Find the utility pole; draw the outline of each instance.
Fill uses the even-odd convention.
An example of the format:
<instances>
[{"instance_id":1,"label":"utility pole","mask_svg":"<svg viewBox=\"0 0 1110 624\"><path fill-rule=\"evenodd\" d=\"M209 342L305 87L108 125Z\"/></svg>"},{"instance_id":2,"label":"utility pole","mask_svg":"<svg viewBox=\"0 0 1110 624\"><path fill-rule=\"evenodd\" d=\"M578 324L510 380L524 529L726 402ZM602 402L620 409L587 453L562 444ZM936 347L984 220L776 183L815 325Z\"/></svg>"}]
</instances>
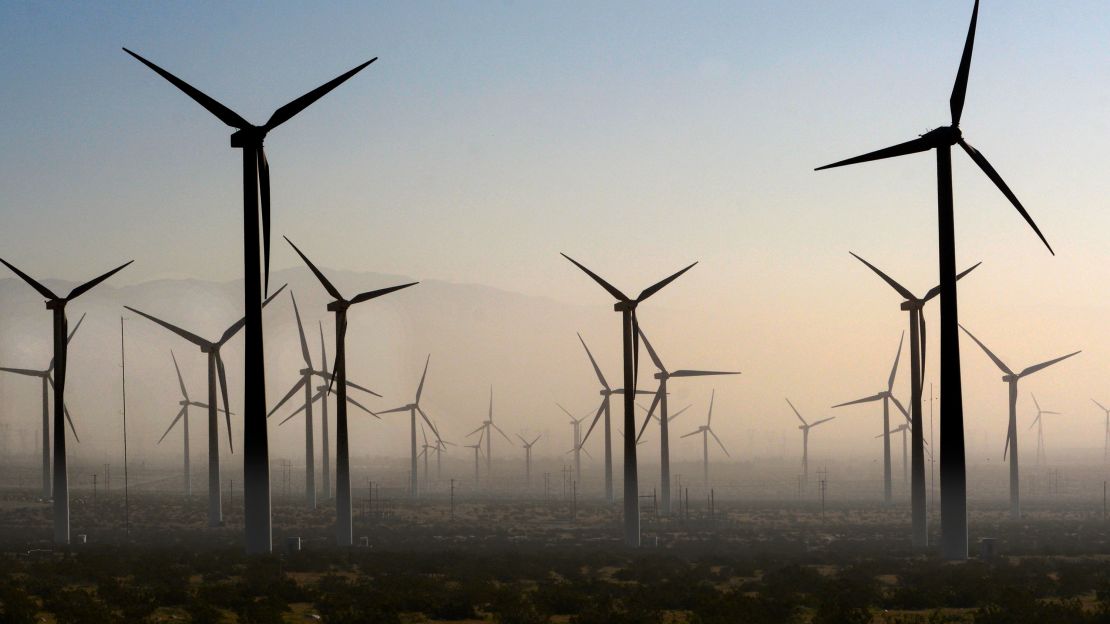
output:
<instances>
[{"instance_id":1,"label":"utility pole","mask_svg":"<svg viewBox=\"0 0 1110 624\"><path fill-rule=\"evenodd\" d=\"M455 480L453 477L450 481L450 520L453 522L455 518L455 502L454 498L455 484Z\"/></svg>"},{"instance_id":2,"label":"utility pole","mask_svg":"<svg viewBox=\"0 0 1110 624\"><path fill-rule=\"evenodd\" d=\"M577 511L576 507L577 503L577 499L576 495L577 491L576 487L577 485L577 481L572 481L572 522L576 522L576 515Z\"/></svg>"},{"instance_id":3,"label":"utility pole","mask_svg":"<svg viewBox=\"0 0 1110 624\"><path fill-rule=\"evenodd\" d=\"M127 427L126 375L125 360L124 323L127 317L120 316L121 338L121 383L122 405L123 441L124 481L125 517L125 534L130 535L129 512L128 454Z\"/></svg>"},{"instance_id":4,"label":"utility pole","mask_svg":"<svg viewBox=\"0 0 1110 624\"><path fill-rule=\"evenodd\" d=\"M96 500L97 496L97 477L98 477L97 473L93 473L93 490L92 503L95 511Z\"/></svg>"},{"instance_id":5,"label":"utility pole","mask_svg":"<svg viewBox=\"0 0 1110 624\"><path fill-rule=\"evenodd\" d=\"M823 519L825 515L825 508L828 479L828 473L827 468L823 468L818 472L819 480L819 486L821 505L821 515Z\"/></svg>"}]
</instances>

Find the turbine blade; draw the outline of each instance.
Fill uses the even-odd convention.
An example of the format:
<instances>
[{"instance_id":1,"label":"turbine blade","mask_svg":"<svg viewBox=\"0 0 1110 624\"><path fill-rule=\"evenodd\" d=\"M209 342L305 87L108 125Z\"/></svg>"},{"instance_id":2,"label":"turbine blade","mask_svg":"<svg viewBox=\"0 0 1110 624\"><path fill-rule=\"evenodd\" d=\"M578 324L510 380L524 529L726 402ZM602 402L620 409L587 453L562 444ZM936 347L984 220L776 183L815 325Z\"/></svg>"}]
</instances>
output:
<instances>
[{"instance_id":1,"label":"turbine blade","mask_svg":"<svg viewBox=\"0 0 1110 624\"><path fill-rule=\"evenodd\" d=\"M1013 375L1014 373L980 341L964 327L960 324L960 328L963 329L966 334L971 337L1001 370L1009 375Z\"/></svg>"},{"instance_id":2,"label":"turbine blade","mask_svg":"<svg viewBox=\"0 0 1110 624\"><path fill-rule=\"evenodd\" d=\"M374 57L326 83L299 97L277 109L263 127L268 131L287 121L372 63L376 61L378 57Z\"/></svg>"},{"instance_id":3,"label":"turbine blade","mask_svg":"<svg viewBox=\"0 0 1110 624\"><path fill-rule=\"evenodd\" d=\"M345 301L340 293L324 275L292 242L288 237L284 237L302 259L317 278L329 294L337 301Z\"/></svg>"},{"instance_id":4,"label":"turbine blade","mask_svg":"<svg viewBox=\"0 0 1110 624\"><path fill-rule=\"evenodd\" d=\"M240 330L245 326L246 317L244 316L226 330L225 331L215 345L219 346L225 344ZM264 300L261 307L264 308L278 296L288 285L284 284L276 291Z\"/></svg>"},{"instance_id":5,"label":"turbine blade","mask_svg":"<svg viewBox=\"0 0 1110 624\"><path fill-rule=\"evenodd\" d=\"M430 364L430 352L426 359L426 363L416 393L416 397L414 403L419 404L423 389L429 364ZM492 393L491 395L491 403L492 401Z\"/></svg>"},{"instance_id":6,"label":"turbine blade","mask_svg":"<svg viewBox=\"0 0 1110 624\"><path fill-rule=\"evenodd\" d=\"M1105 412L1110 412L1110 409L1108 409L1096 400L1092 398L1091 400L1101 409ZM0 369L1 370L10 370L8 369Z\"/></svg>"},{"instance_id":7,"label":"turbine blade","mask_svg":"<svg viewBox=\"0 0 1110 624\"><path fill-rule=\"evenodd\" d=\"M136 309L129 306L123 306L128 310L133 312L163 327L196 345L202 347L208 346L210 343L202 338L188 331Z\"/></svg>"},{"instance_id":8,"label":"turbine blade","mask_svg":"<svg viewBox=\"0 0 1110 624\"><path fill-rule=\"evenodd\" d=\"M392 413L406 412L411 410L411 407L407 405L387 410L376 412L380 415Z\"/></svg>"},{"instance_id":9,"label":"turbine blade","mask_svg":"<svg viewBox=\"0 0 1110 624\"><path fill-rule=\"evenodd\" d=\"M1039 404L1035 397L1035 394L1031 393L1031 397L1034 403L1037 410L1038 414L1042 411Z\"/></svg>"},{"instance_id":10,"label":"turbine blade","mask_svg":"<svg viewBox=\"0 0 1110 624\"><path fill-rule=\"evenodd\" d=\"M909 413L905 406L895 397L892 393L889 398L894 402L896 406L906 419L907 423L912 423Z\"/></svg>"},{"instance_id":11,"label":"turbine blade","mask_svg":"<svg viewBox=\"0 0 1110 624\"><path fill-rule=\"evenodd\" d=\"M234 451L231 430L230 413L228 397L227 382L225 367L220 353L217 351L215 356L217 368L218 379L224 407L226 424L227 428L229 448L233 454Z\"/></svg>"},{"instance_id":12,"label":"turbine blade","mask_svg":"<svg viewBox=\"0 0 1110 624\"><path fill-rule=\"evenodd\" d=\"M668 416L668 423L673 421L683 413L687 411L693 404L689 404L676 412Z\"/></svg>"},{"instance_id":13,"label":"turbine blade","mask_svg":"<svg viewBox=\"0 0 1110 624\"><path fill-rule=\"evenodd\" d=\"M640 329L640 335L649 354L649 356L652 360L654 364L660 372L665 373L667 372L660 359L646 336Z\"/></svg>"},{"instance_id":14,"label":"turbine blade","mask_svg":"<svg viewBox=\"0 0 1110 624\"><path fill-rule=\"evenodd\" d=\"M104 274L74 288L65 299L71 301L98 285L133 262L133 259L116 268L111 270Z\"/></svg>"},{"instance_id":15,"label":"turbine blade","mask_svg":"<svg viewBox=\"0 0 1110 624\"><path fill-rule=\"evenodd\" d=\"M557 402L556 401L556 405L569 417L573 420L575 420L575 418L567 409Z\"/></svg>"},{"instance_id":16,"label":"turbine blade","mask_svg":"<svg viewBox=\"0 0 1110 624\"><path fill-rule=\"evenodd\" d=\"M816 171L873 161L883 159L902 156L926 151L933 148L932 142L921 137L889 147L874 151L866 154L843 160L816 168Z\"/></svg>"},{"instance_id":17,"label":"turbine blade","mask_svg":"<svg viewBox=\"0 0 1110 624\"><path fill-rule=\"evenodd\" d=\"M12 373L22 375L36 377L41 377L45 374L43 371L39 371L28 369L14 368L4 367L0 367L0 371Z\"/></svg>"},{"instance_id":18,"label":"turbine blade","mask_svg":"<svg viewBox=\"0 0 1110 624\"><path fill-rule=\"evenodd\" d=\"M832 420L835 419L835 416L816 421L810 425L809 424L809 428L812 428L817 426L818 425Z\"/></svg>"},{"instance_id":19,"label":"turbine blade","mask_svg":"<svg viewBox=\"0 0 1110 624\"><path fill-rule=\"evenodd\" d=\"M604 389L610 390L610 388L596 361L581 335L579 332L578 337L586 352L590 361L601 384Z\"/></svg>"},{"instance_id":20,"label":"turbine blade","mask_svg":"<svg viewBox=\"0 0 1110 624\"><path fill-rule=\"evenodd\" d=\"M580 446L585 444L593 430L600 418L603 412L605 405L606 401L603 400L597 411L593 420L585 435L582 438L580 442Z\"/></svg>"},{"instance_id":21,"label":"turbine blade","mask_svg":"<svg viewBox=\"0 0 1110 624\"><path fill-rule=\"evenodd\" d=\"M964 105L974 44L979 4L979 0L976 0L956 79L950 99L950 110L952 117L952 126L958 126L961 118Z\"/></svg>"},{"instance_id":22,"label":"turbine blade","mask_svg":"<svg viewBox=\"0 0 1110 624\"><path fill-rule=\"evenodd\" d=\"M441 439L440 435L437 428L421 407L418 404L415 409L419 412L423 419L428 425L436 436L437 439ZM507 435L505 439L508 439Z\"/></svg>"},{"instance_id":23,"label":"turbine blade","mask_svg":"<svg viewBox=\"0 0 1110 624\"><path fill-rule=\"evenodd\" d=\"M283 425L294 417L301 412L306 410L308 403L301 405L283 420L279 423L278 427L279 426ZM310 403L313 403L325 395L323 391L318 391L311 399Z\"/></svg>"},{"instance_id":24,"label":"turbine blade","mask_svg":"<svg viewBox=\"0 0 1110 624\"><path fill-rule=\"evenodd\" d=\"M730 453L728 452L723 443L717 435L711 429L707 429L708 433L715 439L723 451L725 452L726 456L731 457Z\"/></svg>"},{"instance_id":25,"label":"turbine blade","mask_svg":"<svg viewBox=\"0 0 1110 624\"><path fill-rule=\"evenodd\" d=\"M1025 368L1019 375L1020 378L1036 372L1081 353L1081 351L1077 351L1072 353L1038 364Z\"/></svg>"},{"instance_id":26,"label":"turbine blade","mask_svg":"<svg viewBox=\"0 0 1110 624\"><path fill-rule=\"evenodd\" d=\"M912 300L916 299L912 293L879 269L855 253L850 251L849 253L858 260L869 268L894 289L905 299Z\"/></svg>"},{"instance_id":27,"label":"turbine blade","mask_svg":"<svg viewBox=\"0 0 1110 624\"><path fill-rule=\"evenodd\" d=\"M17 268L1 258L0 259L0 263L2 263L15 273L18 276L31 286L44 297L50 300L54 300L59 298L53 292Z\"/></svg>"},{"instance_id":28,"label":"turbine blade","mask_svg":"<svg viewBox=\"0 0 1110 624\"><path fill-rule=\"evenodd\" d=\"M1052 255L1056 255L1045 237L1024 207L1002 178L982 154L963 139L959 139L959 143L972 159L1006 197L1037 235L1045 245Z\"/></svg>"},{"instance_id":29,"label":"turbine blade","mask_svg":"<svg viewBox=\"0 0 1110 624\"><path fill-rule=\"evenodd\" d=\"M128 49L123 47L124 51L144 64L182 91L228 126L239 129L250 127L251 124L225 106L158 66Z\"/></svg>"},{"instance_id":30,"label":"turbine blade","mask_svg":"<svg viewBox=\"0 0 1110 624\"><path fill-rule=\"evenodd\" d=\"M66 340L67 345L71 342L74 336L81 325L87 314L83 313L79 320L73 328L69 333Z\"/></svg>"},{"instance_id":31,"label":"turbine blade","mask_svg":"<svg viewBox=\"0 0 1110 624\"><path fill-rule=\"evenodd\" d=\"M294 309L302 353L306 366L311 369L313 368L309 349L301 318L294 294L291 289L290 294Z\"/></svg>"},{"instance_id":32,"label":"turbine blade","mask_svg":"<svg viewBox=\"0 0 1110 624\"><path fill-rule=\"evenodd\" d=\"M877 401L883 399L886 394L884 393L879 393L874 395L851 401L832 406L832 408L836 408L858 404Z\"/></svg>"},{"instance_id":33,"label":"turbine blade","mask_svg":"<svg viewBox=\"0 0 1110 624\"><path fill-rule=\"evenodd\" d=\"M172 350L171 351L171 356L179 382L179 386L183 396L187 402L189 399L186 387L183 380L176 358Z\"/></svg>"},{"instance_id":34,"label":"turbine blade","mask_svg":"<svg viewBox=\"0 0 1110 624\"><path fill-rule=\"evenodd\" d=\"M267 414L267 418L271 417L275 412L279 409L291 398L299 391L303 388L306 382L305 377L301 376L300 378L282 398Z\"/></svg>"},{"instance_id":35,"label":"turbine blade","mask_svg":"<svg viewBox=\"0 0 1110 624\"><path fill-rule=\"evenodd\" d=\"M712 415L715 398L715 390L713 390L711 394L711 400L708 412L707 422L707 426L711 425Z\"/></svg>"},{"instance_id":36,"label":"turbine blade","mask_svg":"<svg viewBox=\"0 0 1110 624\"><path fill-rule=\"evenodd\" d=\"M938 285L928 291L921 301L927 301L940 294L942 286ZM979 262L955 276L957 282L983 263Z\"/></svg>"},{"instance_id":37,"label":"turbine blade","mask_svg":"<svg viewBox=\"0 0 1110 624\"><path fill-rule=\"evenodd\" d=\"M79 435L78 436L71 416L67 404L63 403L63 412L70 429L74 437L76 442L80 443Z\"/></svg>"},{"instance_id":38,"label":"turbine blade","mask_svg":"<svg viewBox=\"0 0 1110 624\"><path fill-rule=\"evenodd\" d=\"M1039 415L1032 421L1031 425L1027 428L1027 430L1031 430L1040 420L1040 415Z\"/></svg>"},{"instance_id":39,"label":"turbine blade","mask_svg":"<svg viewBox=\"0 0 1110 624\"><path fill-rule=\"evenodd\" d=\"M808 424L789 400L787 397L785 400L794 412L799 420L803 423L801 424L808 426Z\"/></svg>"},{"instance_id":40,"label":"turbine blade","mask_svg":"<svg viewBox=\"0 0 1110 624\"><path fill-rule=\"evenodd\" d=\"M578 267L600 285L615 298L621 301L629 301L629 298L620 291L584 266L562 252L561 255Z\"/></svg>"},{"instance_id":41,"label":"turbine blade","mask_svg":"<svg viewBox=\"0 0 1110 624\"><path fill-rule=\"evenodd\" d=\"M379 398L382 398L382 395L374 391L353 382L348 379L346 382L348 389L357 389L364 392Z\"/></svg>"},{"instance_id":42,"label":"turbine blade","mask_svg":"<svg viewBox=\"0 0 1110 624\"><path fill-rule=\"evenodd\" d=\"M491 423L492 428L498 431L503 437L505 439L511 443L511 439L509 437L500 427L495 424L494 425L491 421L490 425Z\"/></svg>"},{"instance_id":43,"label":"turbine blade","mask_svg":"<svg viewBox=\"0 0 1110 624\"><path fill-rule=\"evenodd\" d=\"M268 287L270 260L271 202L270 197L270 180L268 163L263 145L259 143L256 148L256 165L260 203L260 216L262 231L263 255L264 295L269 293Z\"/></svg>"},{"instance_id":44,"label":"turbine blade","mask_svg":"<svg viewBox=\"0 0 1110 624\"><path fill-rule=\"evenodd\" d=\"M701 433L701 430L699 429L684 435L680 436L680 438L686 438Z\"/></svg>"},{"instance_id":45,"label":"turbine blade","mask_svg":"<svg viewBox=\"0 0 1110 624\"><path fill-rule=\"evenodd\" d=\"M738 371L717 371L695 370L684 370L675 371L669 375L672 377L690 377L707 376L730 375L738 375L742 373Z\"/></svg>"},{"instance_id":46,"label":"turbine blade","mask_svg":"<svg viewBox=\"0 0 1110 624\"><path fill-rule=\"evenodd\" d=\"M895 360L888 378L888 393L892 390L896 375L904 341L905 336L905 332L903 331L900 338L899 346L897 351Z\"/></svg>"},{"instance_id":47,"label":"turbine blade","mask_svg":"<svg viewBox=\"0 0 1110 624\"><path fill-rule=\"evenodd\" d=\"M640 303L656 293L683 274L695 266L697 263L696 261L666 278L643 290L637 298L636 301Z\"/></svg>"},{"instance_id":48,"label":"turbine blade","mask_svg":"<svg viewBox=\"0 0 1110 624\"><path fill-rule=\"evenodd\" d=\"M355 304L379 297L390 293L413 286L420 282L409 283L362 293L357 295L351 299L350 303Z\"/></svg>"},{"instance_id":49,"label":"turbine blade","mask_svg":"<svg viewBox=\"0 0 1110 624\"><path fill-rule=\"evenodd\" d=\"M380 420L380 416L371 410L367 408L357 401L348 395L347 398L347 402L354 405L369 414Z\"/></svg>"},{"instance_id":50,"label":"turbine blade","mask_svg":"<svg viewBox=\"0 0 1110 624\"><path fill-rule=\"evenodd\" d=\"M169 426L165 431L156 444L160 444L168 434L174 427L184 416L188 407L183 406Z\"/></svg>"}]
</instances>

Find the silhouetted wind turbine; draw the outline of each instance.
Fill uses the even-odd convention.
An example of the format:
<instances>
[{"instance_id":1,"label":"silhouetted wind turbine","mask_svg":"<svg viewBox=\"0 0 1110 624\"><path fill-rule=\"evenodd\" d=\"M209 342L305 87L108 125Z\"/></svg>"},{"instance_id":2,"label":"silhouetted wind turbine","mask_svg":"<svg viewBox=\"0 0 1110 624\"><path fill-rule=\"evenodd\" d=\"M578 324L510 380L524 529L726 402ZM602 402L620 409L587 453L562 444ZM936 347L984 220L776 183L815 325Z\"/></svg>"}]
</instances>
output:
<instances>
[{"instance_id":1,"label":"silhouetted wind turbine","mask_svg":"<svg viewBox=\"0 0 1110 624\"><path fill-rule=\"evenodd\" d=\"M174 419L158 441L157 445L161 443L178 422L182 422L183 429L184 481L185 496L189 497L192 495L190 453L189 407L209 408L208 404L194 401L188 396L187 389L174 354L171 349L171 355L182 395L182 399L178 402L181 407Z\"/></svg>"},{"instance_id":2,"label":"silhouetted wind turbine","mask_svg":"<svg viewBox=\"0 0 1110 624\"><path fill-rule=\"evenodd\" d=\"M336 387L337 428L336 441L336 505L337 513L336 532L337 546L350 546L353 542L353 534L347 415L347 391L345 349L345 337L347 326L347 311L349 307L415 285L418 281L361 293L349 299L344 298L340 292L288 237L284 237L320 282L323 288L335 299L327 305L327 309L335 313L336 337L336 352L333 375Z\"/></svg>"},{"instance_id":3,"label":"silhouetted wind turbine","mask_svg":"<svg viewBox=\"0 0 1110 624\"><path fill-rule=\"evenodd\" d=\"M909 478L907 459L908 461L907 448L907 443L906 432L911 429L908 423L902 423L901 425L889 431L887 435L901 433L902 443L903 482L904 484L908 482ZM880 434L874 437L876 439L884 437L884 434Z\"/></svg>"},{"instance_id":4,"label":"silhouetted wind turbine","mask_svg":"<svg viewBox=\"0 0 1110 624\"><path fill-rule=\"evenodd\" d=\"M930 289L923 297L918 297L862 257L850 252L853 256L869 268L895 290L904 300L899 309L909 312L910 338L911 394L909 409L912 427L911 438L912 479L911 488L912 543L915 548L922 548L928 545L927 517L924 460L924 431L922 405L922 389L926 359L926 325L923 308L928 301L940 294L941 286ZM982 263L978 263L956 276L957 281Z\"/></svg>"},{"instance_id":5,"label":"silhouetted wind turbine","mask_svg":"<svg viewBox=\"0 0 1110 624\"><path fill-rule=\"evenodd\" d=\"M624 389L612 389L608 384L590 350L579 332L578 337L586 352L601 385L600 394L602 398L596 413L585 435L581 438L579 445L585 444L601 417L604 416L604 468L606 500L611 503L614 499L614 493L612 477L611 412L611 406L610 402L613 395L624 395Z\"/></svg>"},{"instance_id":6,"label":"silhouetted wind turbine","mask_svg":"<svg viewBox=\"0 0 1110 624\"><path fill-rule=\"evenodd\" d=\"M617 300L614 310L622 313L622 329L624 384L624 431L624 539L627 546L640 547L639 501L635 430L635 400L638 372L639 327L636 315L636 307L694 266L696 262L643 290L637 298L632 299L578 262L566 255L562 255L589 276Z\"/></svg>"},{"instance_id":7,"label":"silhouetted wind turbine","mask_svg":"<svg viewBox=\"0 0 1110 624\"><path fill-rule=\"evenodd\" d=\"M60 297L46 287L1 258L1 262L48 300L45 307L53 313L54 380L53 384L54 392L53 480L54 542L60 545L70 544L69 498L65 430L65 408L64 395L67 369L68 323L64 309L68 303L96 286L133 262L128 262L94 279L76 287L65 297Z\"/></svg>"},{"instance_id":8,"label":"silhouetted wind turbine","mask_svg":"<svg viewBox=\"0 0 1110 624\"><path fill-rule=\"evenodd\" d=\"M1009 391L1009 419L1006 443L1004 448L1003 459L1009 454L1010 462L1010 515L1012 519L1020 518L1019 469L1018 462L1017 431L1017 418L1016 414L1018 383L1020 379L1080 353L1081 350L1025 368L1020 373L1015 373L1008 367L979 340L961 325L961 329L980 347L1004 374L1002 380L1007 383Z\"/></svg>"},{"instance_id":9,"label":"silhouetted wind turbine","mask_svg":"<svg viewBox=\"0 0 1110 624\"><path fill-rule=\"evenodd\" d=\"M464 445L464 447L474 449L474 480L475 490L477 490L480 482L480 471L479 467L480 465L479 461L483 439L485 435L484 430L476 443L472 445Z\"/></svg>"},{"instance_id":10,"label":"silhouetted wind turbine","mask_svg":"<svg viewBox=\"0 0 1110 624\"><path fill-rule=\"evenodd\" d=\"M493 421L493 391L491 384L490 393L488 417L479 428L469 433L466 437L469 437L480 431L484 431L483 437L484 437L486 446L485 451L487 475L492 485L491 446L492 430L495 430L503 436L508 442L512 443L512 440Z\"/></svg>"},{"instance_id":11,"label":"silhouetted wind turbine","mask_svg":"<svg viewBox=\"0 0 1110 624\"><path fill-rule=\"evenodd\" d=\"M951 169L951 147L958 144L1008 199L1051 251L1051 247L1018 199L983 155L964 140L959 126L964 104L974 43L979 4L976 0L955 83L950 99L951 124L931 131L915 139L890 147L818 168L818 170L923 152L934 149L937 155L939 255L941 323L941 386L945 393L941 406L941 513L942 555L948 559L967 559L967 519L965 453L962 394L960 369L954 223Z\"/></svg>"},{"instance_id":12,"label":"silhouetted wind turbine","mask_svg":"<svg viewBox=\"0 0 1110 624\"><path fill-rule=\"evenodd\" d=\"M417 446L416 441L417 421L416 416L418 412L439 440L440 436L436 427L420 406L420 400L430 362L430 353L426 359L426 363L416 391L415 398L412 403L379 412L379 416L391 413L410 412L410 420L411 462L410 493L414 498L417 494Z\"/></svg>"},{"instance_id":13,"label":"silhouetted wind turbine","mask_svg":"<svg viewBox=\"0 0 1110 624\"><path fill-rule=\"evenodd\" d=\"M706 425L700 427L696 430L682 436L684 438L696 435L700 433L703 437L703 483L706 488L709 483L708 476L709 472L708 465L708 438L710 435L715 439L727 456L731 457L729 453L718 436L712 431L711 426L712 413L715 397L715 389L711 395L711 400L708 412L707 421Z\"/></svg>"},{"instance_id":14,"label":"silhouetted wind turbine","mask_svg":"<svg viewBox=\"0 0 1110 624\"><path fill-rule=\"evenodd\" d=\"M532 448L542 435L538 435L530 442L518 434L517 436L521 441L525 451L526 477L526 485L529 489L531 486L532 449Z\"/></svg>"},{"instance_id":15,"label":"silhouetted wind turbine","mask_svg":"<svg viewBox=\"0 0 1110 624\"><path fill-rule=\"evenodd\" d=\"M1093 399L1092 400L1104 413L1105 418L1104 439L1104 464L1110 457L1110 410L1097 401Z\"/></svg>"},{"instance_id":16,"label":"silhouetted wind turbine","mask_svg":"<svg viewBox=\"0 0 1110 624\"><path fill-rule=\"evenodd\" d=\"M223 525L221 484L220 473L217 387L222 395L228 438L229 448L234 453L231 431L226 372L220 351L244 326L246 322L245 316L227 328L217 341L207 340L193 333L129 306L123 307L157 324L197 346L207 359L208 396L207 400L208 414L208 526L214 527ZM263 307L275 298L287 285L283 285L263 303Z\"/></svg>"},{"instance_id":17,"label":"silhouetted wind turbine","mask_svg":"<svg viewBox=\"0 0 1110 624\"><path fill-rule=\"evenodd\" d=\"M803 482L808 482L808 436L811 429L825 422L835 419L835 416L819 420L812 423L807 423L793 404L786 397L786 401L802 424L798 427L803 433L803 456L802 460L803 472Z\"/></svg>"},{"instance_id":18,"label":"silhouetted wind turbine","mask_svg":"<svg viewBox=\"0 0 1110 624\"><path fill-rule=\"evenodd\" d=\"M580 456L583 451L581 437L581 423L593 412L592 410L584 416L580 418L576 418L560 404L555 404L571 419L570 423L573 433L573 447L570 452L574 454L575 474L575 480L581 483L581 465Z\"/></svg>"},{"instance_id":19,"label":"silhouetted wind turbine","mask_svg":"<svg viewBox=\"0 0 1110 624\"><path fill-rule=\"evenodd\" d=\"M270 175L263 144L268 133L293 117L377 59L372 59L278 108L262 126L255 126L222 104L158 66L124 47L126 52L160 75L227 125L237 130L231 136L231 147L243 149L244 244L245 278L244 289L246 317L244 372L244 494L246 550L251 553L269 553L272 547L267 426L266 413L264 353L261 304L264 292L268 292L270 237ZM259 230L261 215L261 237Z\"/></svg>"},{"instance_id":20,"label":"silhouetted wind turbine","mask_svg":"<svg viewBox=\"0 0 1110 624\"><path fill-rule=\"evenodd\" d=\"M305 415L306 472L305 481L306 504L311 509L315 509L317 500L315 481L314 426L312 419L312 404L316 399L324 396L322 392L313 397L312 377L317 374L329 382L332 376L327 371L327 361L323 362L324 369L319 371L313 367L310 352L295 297L291 291L291 295L299 336L302 355L305 365L300 371L301 377L274 407L268 412L267 417L271 416L294 395L303 388L305 397L304 407ZM326 400L325 403L323 425L324 437L323 441L325 497L330 496L330 464L328 460L329 441L327 433L328 429L326 418ZM347 385L358 389L380 398L381 395L347 380ZM321 344L323 348L322 324L321 326ZM322 353L326 359L326 350Z\"/></svg>"},{"instance_id":21,"label":"silhouetted wind turbine","mask_svg":"<svg viewBox=\"0 0 1110 624\"><path fill-rule=\"evenodd\" d=\"M672 378L694 377L728 375L739 375L739 371L678 370L674 371L667 370L641 328L640 335L651 359L658 370L654 376L659 382L659 386L637 438L641 437L650 420L657 405L661 415L658 419L660 426L661 478L660 482L661 498L661 514L668 515L671 507L670 486L669 438L669 426L667 391L668 380Z\"/></svg>"},{"instance_id":22,"label":"silhouetted wind turbine","mask_svg":"<svg viewBox=\"0 0 1110 624\"><path fill-rule=\"evenodd\" d=\"M832 406L836 408L875 401L882 401L883 407L883 433L879 435L883 438L883 474L884 502L889 504L892 499L891 465L889 431L891 426L889 422L889 402L893 401L908 421L910 417L909 413L892 392L905 336L903 332L898 349L888 380L886 389L874 395Z\"/></svg>"},{"instance_id":23,"label":"silhouetted wind turbine","mask_svg":"<svg viewBox=\"0 0 1110 624\"><path fill-rule=\"evenodd\" d=\"M50 435L49 398L49 389L54 385L52 375L55 365L55 360L53 356L46 370L23 369L19 368L0 367L0 371L21 375L39 378L41 382L41 395L42 417L41 431L42 453L42 496L44 500L50 499L52 494L51 471L50 461L51 457ZM80 442L67 407L63 406L66 419L76 441ZM70 332L67 338L67 344L71 340L84 319L86 314L82 314L78 322Z\"/></svg>"},{"instance_id":24,"label":"silhouetted wind turbine","mask_svg":"<svg viewBox=\"0 0 1110 624\"><path fill-rule=\"evenodd\" d=\"M1046 410L1042 410L1034 395L1031 393L1032 399L1036 407L1036 415L1029 429L1036 425L1037 429L1037 442L1036 461L1037 465L1043 465L1046 461L1046 457L1043 432L1043 424L1042 415L1059 415L1059 412Z\"/></svg>"}]
</instances>

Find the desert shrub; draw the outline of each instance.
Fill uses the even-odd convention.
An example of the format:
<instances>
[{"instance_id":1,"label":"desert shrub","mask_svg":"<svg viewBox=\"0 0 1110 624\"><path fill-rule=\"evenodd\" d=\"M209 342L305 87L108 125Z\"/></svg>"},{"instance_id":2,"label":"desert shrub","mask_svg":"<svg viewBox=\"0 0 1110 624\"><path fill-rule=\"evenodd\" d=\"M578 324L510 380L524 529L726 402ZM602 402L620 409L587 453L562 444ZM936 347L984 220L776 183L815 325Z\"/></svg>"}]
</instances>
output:
<instances>
[{"instance_id":1,"label":"desert shrub","mask_svg":"<svg viewBox=\"0 0 1110 624\"><path fill-rule=\"evenodd\" d=\"M44 609L52 613L57 621L69 624L115 624L118 620L107 606L88 592L80 589L63 589L52 593L44 599Z\"/></svg>"},{"instance_id":2,"label":"desert shrub","mask_svg":"<svg viewBox=\"0 0 1110 624\"><path fill-rule=\"evenodd\" d=\"M12 624L35 624L37 608L35 601L22 588L9 584L0 585L0 621Z\"/></svg>"}]
</instances>

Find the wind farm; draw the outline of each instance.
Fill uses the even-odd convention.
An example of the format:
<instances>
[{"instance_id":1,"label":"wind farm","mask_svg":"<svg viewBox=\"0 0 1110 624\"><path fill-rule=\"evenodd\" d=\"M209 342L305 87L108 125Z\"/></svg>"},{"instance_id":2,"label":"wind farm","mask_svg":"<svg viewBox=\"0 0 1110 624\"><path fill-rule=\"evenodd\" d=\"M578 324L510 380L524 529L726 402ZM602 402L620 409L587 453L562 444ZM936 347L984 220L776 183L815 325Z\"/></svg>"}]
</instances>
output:
<instances>
[{"instance_id":1,"label":"wind farm","mask_svg":"<svg viewBox=\"0 0 1110 624\"><path fill-rule=\"evenodd\" d=\"M82 5L0 5L5 38L0 253L0 622L356 622L890 624L1105 621L1110 614L1104 562L1110 557L1110 341L1100 283L1110 278L1101 85L1110 14L1095 2L1061 6L972 0L915 6L802 2L780 4L698 2L688 6L423 5L151 5L138 12Z\"/></svg>"}]
</instances>

